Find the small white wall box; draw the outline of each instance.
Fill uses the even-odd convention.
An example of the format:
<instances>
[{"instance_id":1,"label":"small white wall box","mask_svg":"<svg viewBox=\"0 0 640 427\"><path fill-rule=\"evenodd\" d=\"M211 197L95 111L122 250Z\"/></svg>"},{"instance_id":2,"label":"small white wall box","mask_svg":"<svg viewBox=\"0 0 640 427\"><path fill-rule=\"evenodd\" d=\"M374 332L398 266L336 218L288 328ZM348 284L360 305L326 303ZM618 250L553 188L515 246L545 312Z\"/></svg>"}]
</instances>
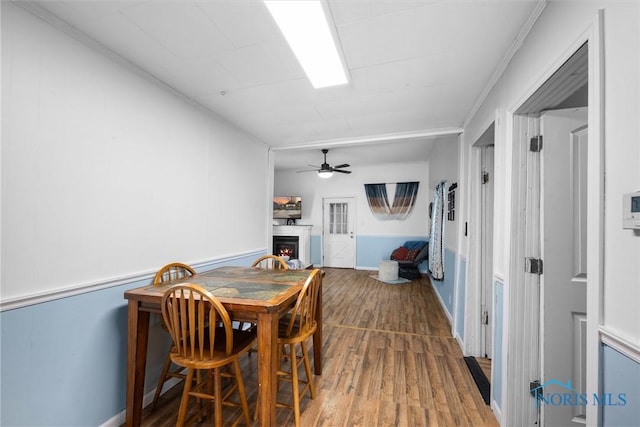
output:
<instances>
[{"instance_id":1,"label":"small white wall box","mask_svg":"<svg viewBox=\"0 0 640 427\"><path fill-rule=\"evenodd\" d=\"M640 229L640 191L632 193L624 194L623 199L623 229Z\"/></svg>"}]
</instances>

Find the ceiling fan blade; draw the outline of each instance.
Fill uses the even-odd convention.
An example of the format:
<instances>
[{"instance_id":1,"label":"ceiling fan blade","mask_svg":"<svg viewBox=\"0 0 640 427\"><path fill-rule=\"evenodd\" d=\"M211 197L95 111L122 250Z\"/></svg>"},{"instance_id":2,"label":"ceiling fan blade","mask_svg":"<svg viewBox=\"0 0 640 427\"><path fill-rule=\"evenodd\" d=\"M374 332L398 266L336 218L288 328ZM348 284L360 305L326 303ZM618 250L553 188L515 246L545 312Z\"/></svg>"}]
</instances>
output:
<instances>
[{"instance_id":1,"label":"ceiling fan blade","mask_svg":"<svg viewBox=\"0 0 640 427\"><path fill-rule=\"evenodd\" d=\"M324 156L324 161L321 166L309 164L307 166L315 169L302 170L296 171L297 173L308 172L317 172L323 175L326 173L329 173L334 172L346 174L351 174L351 171L343 170L342 168L350 167L350 165L346 163L335 166L331 166L331 165L327 163L326 157L329 150L327 149L321 149Z\"/></svg>"}]
</instances>

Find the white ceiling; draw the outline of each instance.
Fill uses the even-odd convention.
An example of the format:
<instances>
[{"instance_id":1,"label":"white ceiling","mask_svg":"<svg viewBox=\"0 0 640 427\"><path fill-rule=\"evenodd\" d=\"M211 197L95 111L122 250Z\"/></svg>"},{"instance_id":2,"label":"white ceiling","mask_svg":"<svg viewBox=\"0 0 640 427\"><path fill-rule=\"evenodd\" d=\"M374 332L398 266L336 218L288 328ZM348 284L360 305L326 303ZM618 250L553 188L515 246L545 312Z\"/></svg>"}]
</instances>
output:
<instances>
[{"instance_id":1,"label":"white ceiling","mask_svg":"<svg viewBox=\"0 0 640 427\"><path fill-rule=\"evenodd\" d=\"M19 3L52 21L58 19L72 27L194 101L233 122L276 150L276 168L304 168L308 163L319 164L323 158L319 148L330 148L329 163L366 164L425 160L433 143L454 142L465 121L514 49L514 45L532 16L539 12L542 0L455 0L437 1L415 0L329 0L327 5L333 18L351 82L345 86L314 90L262 2L257 0L159 0L145 1L49 0Z\"/></svg>"}]
</instances>

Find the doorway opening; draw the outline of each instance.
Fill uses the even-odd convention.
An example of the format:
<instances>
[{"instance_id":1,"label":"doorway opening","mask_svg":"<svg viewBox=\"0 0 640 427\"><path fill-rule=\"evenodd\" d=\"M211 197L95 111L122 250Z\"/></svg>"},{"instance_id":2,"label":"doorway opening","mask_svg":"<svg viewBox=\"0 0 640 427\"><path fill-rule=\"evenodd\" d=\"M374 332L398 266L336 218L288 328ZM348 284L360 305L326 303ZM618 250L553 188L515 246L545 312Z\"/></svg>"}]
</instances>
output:
<instances>
[{"instance_id":1,"label":"doorway opening","mask_svg":"<svg viewBox=\"0 0 640 427\"><path fill-rule=\"evenodd\" d=\"M569 382L575 387L584 387L586 382L586 273L573 271L586 259L586 206L588 169L587 156L587 112L589 96L589 45L585 42L515 112L513 118L513 144L512 225L510 274L512 291L508 300L510 337L508 347L512 362L507 366L507 394L510 398L508 423L547 425L578 425L586 422L586 408L542 405L538 401L540 387L553 393L556 384Z\"/></svg>"},{"instance_id":2,"label":"doorway opening","mask_svg":"<svg viewBox=\"0 0 640 427\"><path fill-rule=\"evenodd\" d=\"M492 375L493 341L493 300L494 274L493 270L494 224L494 151L495 143L495 122L493 122L472 146L472 189L471 203L474 216L471 223L476 224L477 233L470 234L473 255L470 264L470 272L471 282L476 284L475 289L469 291L475 294L475 301L470 311L472 317L469 329L475 333L469 335L472 341L468 352L473 355L474 363L483 373L489 389Z\"/></svg>"}]
</instances>

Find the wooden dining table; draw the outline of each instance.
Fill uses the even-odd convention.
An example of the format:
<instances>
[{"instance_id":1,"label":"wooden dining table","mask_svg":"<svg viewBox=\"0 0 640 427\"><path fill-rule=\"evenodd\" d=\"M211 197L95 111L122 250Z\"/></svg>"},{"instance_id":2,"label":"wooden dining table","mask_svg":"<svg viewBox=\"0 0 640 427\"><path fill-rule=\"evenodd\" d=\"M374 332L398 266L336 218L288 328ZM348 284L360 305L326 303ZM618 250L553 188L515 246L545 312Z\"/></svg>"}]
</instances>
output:
<instances>
[{"instance_id":1,"label":"wooden dining table","mask_svg":"<svg viewBox=\"0 0 640 427\"><path fill-rule=\"evenodd\" d=\"M149 330L150 313L160 313L160 305L164 291L173 285L180 283L195 283L204 287L220 300L234 320L255 322L257 326L258 389L260 406L258 412L261 426L276 426L276 407L278 356L277 342L279 318L294 305L303 284L312 270L267 270L245 267L226 266L197 274L191 277L170 282L160 285L149 285L129 290L124 293L124 298L128 300L128 342L126 404L126 426L140 426L141 420ZM313 337L314 373L319 376L322 371L322 293L320 289L316 317L317 329Z\"/></svg>"}]
</instances>

